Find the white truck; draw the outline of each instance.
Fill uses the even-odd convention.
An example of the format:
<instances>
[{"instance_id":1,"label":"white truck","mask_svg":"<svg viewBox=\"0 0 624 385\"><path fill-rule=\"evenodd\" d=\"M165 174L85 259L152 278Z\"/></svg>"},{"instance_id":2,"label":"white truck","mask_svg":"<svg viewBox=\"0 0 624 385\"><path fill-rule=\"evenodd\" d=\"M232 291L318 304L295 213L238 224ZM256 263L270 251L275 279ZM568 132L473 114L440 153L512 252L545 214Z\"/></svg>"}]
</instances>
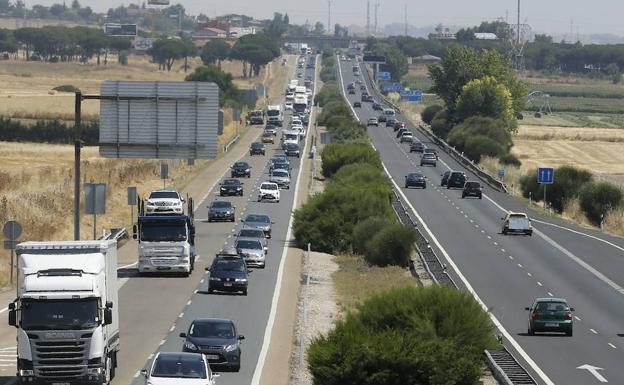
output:
<instances>
[{"instance_id":1,"label":"white truck","mask_svg":"<svg viewBox=\"0 0 624 385\"><path fill-rule=\"evenodd\" d=\"M283 118L282 109L280 105L268 105L267 108L267 119L268 123L281 127L283 124Z\"/></svg>"},{"instance_id":2,"label":"white truck","mask_svg":"<svg viewBox=\"0 0 624 385\"><path fill-rule=\"evenodd\" d=\"M96 241L49 241L20 243L16 248L18 259L17 298L9 306L9 325L17 327L17 375L19 384L108 384L115 374L119 344L117 261L117 242L113 240Z\"/></svg>"}]
</instances>

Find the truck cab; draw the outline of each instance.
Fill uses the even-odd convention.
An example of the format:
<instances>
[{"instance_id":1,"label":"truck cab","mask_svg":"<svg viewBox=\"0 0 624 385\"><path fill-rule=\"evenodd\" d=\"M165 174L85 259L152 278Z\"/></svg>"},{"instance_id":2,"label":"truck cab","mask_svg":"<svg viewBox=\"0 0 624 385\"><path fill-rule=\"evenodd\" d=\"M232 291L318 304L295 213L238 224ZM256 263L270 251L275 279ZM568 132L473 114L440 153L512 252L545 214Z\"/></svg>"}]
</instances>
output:
<instances>
[{"instance_id":1,"label":"truck cab","mask_svg":"<svg viewBox=\"0 0 624 385\"><path fill-rule=\"evenodd\" d=\"M51 383L74 384L107 384L114 378L119 344L117 265L117 241L107 240L103 241L71 241L25 242L16 247L18 258L17 297L9 306L9 325L17 328L17 375L19 384Z\"/></svg>"},{"instance_id":2,"label":"truck cab","mask_svg":"<svg viewBox=\"0 0 624 385\"><path fill-rule=\"evenodd\" d=\"M282 109L280 105L271 105L267 106L267 119L268 123L281 127L282 127L283 123L283 120Z\"/></svg>"}]
</instances>

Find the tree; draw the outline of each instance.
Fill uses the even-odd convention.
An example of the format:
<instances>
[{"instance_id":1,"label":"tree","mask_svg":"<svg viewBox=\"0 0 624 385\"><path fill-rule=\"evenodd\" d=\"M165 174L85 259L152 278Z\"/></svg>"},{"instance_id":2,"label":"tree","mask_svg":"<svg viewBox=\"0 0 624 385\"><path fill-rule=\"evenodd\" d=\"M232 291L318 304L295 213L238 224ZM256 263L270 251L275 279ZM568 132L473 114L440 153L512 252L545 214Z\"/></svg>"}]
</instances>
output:
<instances>
[{"instance_id":1,"label":"tree","mask_svg":"<svg viewBox=\"0 0 624 385\"><path fill-rule=\"evenodd\" d=\"M464 29L463 27L462 29L458 30L456 34L456 37L457 41L464 42L468 41L475 40L475 37L474 30L470 28Z\"/></svg>"},{"instance_id":2,"label":"tree","mask_svg":"<svg viewBox=\"0 0 624 385\"><path fill-rule=\"evenodd\" d=\"M580 191L579 195L580 205L587 218L595 225L599 225L610 212L622 206L624 195L620 188L608 182L589 182L584 185Z\"/></svg>"},{"instance_id":3,"label":"tree","mask_svg":"<svg viewBox=\"0 0 624 385\"><path fill-rule=\"evenodd\" d=\"M0 12L6 12L10 11L12 7L10 1L8 0L0 0Z\"/></svg>"},{"instance_id":4,"label":"tree","mask_svg":"<svg viewBox=\"0 0 624 385\"><path fill-rule=\"evenodd\" d=\"M36 42L41 36L41 30L38 28L27 27L25 28L21 28L14 31L14 36L18 42L24 45L24 51L27 62L31 58L30 54L32 49Z\"/></svg>"},{"instance_id":5,"label":"tree","mask_svg":"<svg viewBox=\"0 0 624 385\"><path fill-rule=\"evenodd\" d=\"M273 19L269 24L265 30L265 34L269 36L273 39L280 39L287 30L288 26L288 20L283 17L281 13L275 12Z\"/></svg>"},{"instance_id":6,"label":"tree","mask_svg":"<svg viewBox=\"0 0 624 385\"><path fill-rule=\"evenodd\" d=\"M431 124L436 114L444 108L440 105L435 104L433 105L427 106L421 113L421 119L424 123L429 124Z\"/></svg>"},{"instance_id":7,"label":"tree","mask_svg":"<svg viewBox=\"0 0 624 385\"><path fill-rule=\"evenodd\" d=\"M221 68L221 62L229 57L231 49L230 45L226 41L222 39L213 39L206 43L202 49L200 55L201 59L204 64L213 64L217 63L217 67Z\"/></svg>"},{"instance_id":8,"label":"tree","mask_svg":"<svg viewBox=\"0 0 624 385\"><path fill-rule=\"evenodd\" d=\"M267 35L262 33L257 34L247 35L240 37L232 48L230 54L231 59L240 60L243 62L243 77L257 76L261 68L272 60L280 55L280 49L276 42Z\"/></svg>"},{"instance_id":9,"label":"tree","mask_svg":"<svg viewBox=\"0 0 624 385\"><path fill-rule=\"evenodd\" d=\"M77 11L81 9L81 6L78 0L73 0L71 6L72 9Z\"/></svg>"},{"instance_id":10,"label":"tree","mask_svg":"<svg viewBox=\"0 0 624 385\"><path fill-rule=\"evenodd\" d=\"M233 82L232 75L224 72L214 65L206 65L201 67L196 68L194 72L185 78L186 81L212 82L216 83L219 88L219 104L221 107L226 106L238 108L243 104L243 98L242 94Z\"/></svg>"},{"instance_id":11,"label":"tree","mask_svg":"<svg viewBox=\"0 0 624 385\"><path fill-rule=\"evenodd\" d=\"M499 346L494 337L494 328L486 311L467 293L446 287L431 286L426 288L414 288L408 287L392 289L367 300L336 323L334 329L314 340L308 350L308 365L315 385L368 384L400 385L411 384L427 385L442 384L477 384L484 368L483 351Z\"/></svg>"},{"instance_id":12,"label":"tree","mask_svg":"<svg viewBox=\"0 0 624 385\"><path fill-rule=\"evenodd\" d=\"M154 42L152 48L147 52L152 56L153 60L159 64L159 69L170 71L175 60L185 57L187 52L187 48L182 40L178 39L159 39Z\"/></svg>"},{"instance_id":13,"label":"tree","mask_svg":"<svg viewBox=\"0 0 624 385\"><path fill-rule=\"evenodd\" d=\"M493 76L485 76L484 78L472 80L465 85L457 100L456 113L457 111L457 119L460 121L472 116L478 116L489 117L502 120L513 131L517 126L514 117L514 113L512 105L512 98L511 94L504 85L499 83Z\"/></svg>"},{"instance_id":14,"label":"tree","mask_svg":"<svg viewBox=\"0 0 624 385\"><path fill-rule=\"evenodd\" d=\"M53 4L49 9L50 13L55 17L60 18L61 15L65 12L66 8L66 7L61 4Z\"/></svg>"},{"instance_id":15,"label":"tree","mask_svg":"<svg viewBox=\"0 0 624 385\"><path fill-rule=\"evenodd\" d=\"M313 35L324 35L325 33L325 29L323 25L319 20L318 22L316 22L313 30L311 31Z\"/></svg>"},{"instance_id":16,"label":"tree","mask_svg":"<svg viewBox=\"0 0 624 385\"><path fill-rule=\"evenodd\" d=\"M610 63L605 69L606 74L611 78L613 84L617 84L621 81L622 75L622 74L621 70L617 63Z\"/></svg>"},{"instance_id":17,"label":"tree","mask_svg":"<svg viewBox=\"0 0 624 385\"><path fill-rule=\"evenodd\" d=\"M503 121L487 117L474 116L467 119L463 122L453 127L447 137L448 143L453 146L459 151L465 153L468 158L478 163L482 156L500 157L507 154L513 145L510 133L506 125Z\"/></svg>"},{"instance_id":18,"label":"tree","mask_svg":"<svg viewBox=\"0 0 624 385\"><path fill-rule=\"evenodd\" d=\"M393 81L400 81L401 77L408 73L409 67L406 57L400 50L385 43L378 43L373 46L372 51L374 55L378 55L385 56L387 62L379 67L381 70L390 72Z\"/></svg>"},{"instance_id":19,"label":"tree","mask_svg":"<svg viewBox=\"0 0 624 385\"><path fill-rule=\"evenodd\" d=\"M124 52L132 48L132 44L130 39L122 37L109 37L107 40L107 49L117 53L118 55L118 63L123 64L124 59L122 58L126 57L127 62L127 53ZM106 65L106 58L105 63Z\"/></svg>"}]
</instances>

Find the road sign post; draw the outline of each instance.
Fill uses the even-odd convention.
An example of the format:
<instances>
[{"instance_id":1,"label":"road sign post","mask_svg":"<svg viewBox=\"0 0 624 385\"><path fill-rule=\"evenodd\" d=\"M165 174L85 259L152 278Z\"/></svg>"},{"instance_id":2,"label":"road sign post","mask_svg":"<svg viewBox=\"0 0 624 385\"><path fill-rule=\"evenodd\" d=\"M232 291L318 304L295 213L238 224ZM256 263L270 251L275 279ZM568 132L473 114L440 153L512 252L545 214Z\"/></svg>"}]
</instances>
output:
<instances>
[{"instance_id":1,"label":"road sign post","mask_svg":"<svg viewBox=\"0 0 624 385\"><path fill-rule=\"evenodd\" d=\"M543 208L546 209L546 201L547 185L554 183L554 168L548 167L539 167L537 175L538 181L537 179L538 184L543 185L544 191L544 195Z\"/></svg>"},{"instance_id":2,"label":"road sign post","mask_svg":"<svg viewBox=\"0 0 624 385\"><path fill-rule=\"evenodd\" d=\"M106 184L102 183L87 183L84 185L85 197L85 213L93 215L93 240L97 239L97 214L105 214L105 200Z\"/></svg>"},{"instance_id":3,"label":"road sign post","mask_svg":"<svg viewBox=\"0 0 624 385\"><path fill-rule=\"evenodd\" d=\"M14 251L15 247L19 242L16 240L22 235L22 227L19 222L11 220L6 222L3 227L3 234L6 240L4 242L4 249L10 249L10 284L14 283L13 282L14 260Z\"/></svg>"},{"instance_id":4,"label":"road sign post","mask_svg":"<svg viewBox=\"0 0 624 385\"><path fill-rule=\"evenodd\" d=\"M166 181L168 178L168 164L166 163L161 163L160 174L160 176L163 181L163 189L167 188L166 187Z\"/></svg>"},{"instance_id":5,"label":"road sign post","mask_svg":"<svg viewBox=\"0 0 624 385\"><path fill-rule=\"evenodd\" d=\"M134 224L133 213L135 209L132 207L137 205L137 188L135 187L127 187L128 204L131 208L130 213L131 211L131 225L133 225Z\"/></svg>"}]
</instances>

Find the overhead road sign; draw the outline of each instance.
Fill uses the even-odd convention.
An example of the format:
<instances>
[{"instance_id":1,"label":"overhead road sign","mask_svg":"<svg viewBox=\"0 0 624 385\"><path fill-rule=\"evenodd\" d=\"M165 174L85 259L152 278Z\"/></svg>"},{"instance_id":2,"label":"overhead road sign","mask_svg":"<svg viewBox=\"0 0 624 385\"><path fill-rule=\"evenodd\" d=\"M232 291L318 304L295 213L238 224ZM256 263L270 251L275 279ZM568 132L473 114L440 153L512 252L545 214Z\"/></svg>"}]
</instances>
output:
<instances>
[{"instance_id":1,"label":"overhead road sign","mask_svg":"<svg viewBox=\"0 0 624 385\"><path fill-rule=\"evenodd\" d=\"M217 136L218 126L218 87L215 83L195 82L118 81L106 81L101 84L100 107L100 156L112 158L184 159L212 159L216 157L218 140Z\"/></svg>"},{"instance_id":2,"label":"overhead road sign","mask_svg":"<svg viewBox=\"0 0 624 385\"><path fill-rule=\"evenodd\" d=\"M540 184L553 184L554 182L554 168L541 167L539 168L538 169L538 178L537 182Z\"/></svg>"},{"instance_id":3,"label":"overhead road sign","mask_svg":"<svg viewBox=\"0 0 624 385\"><path fill-rule=\"evenodd\" d=\"M386 58L385 56L373 55L364 55L362 60L365 62L370 63L376 63L385 64L386 62Z\"/></svg>"},{"instance_id":4,"label":"overhead road sign","mask_svg":"<svg viewBox=\"0 0 624 385\"><path fill-rule=\"evenodd\" d=\"M381 81L389 81L391 80L391 76L390 72L386 72L380 71L376 73L376 80Z\"/></svg>"},{"instance_id":5,"label":"overhead road sign","mask_svg":"<svg viewBox=\"0 0 624 385\"><path fill-rule=\"evenodd\" d=\"M162 5L166 6L170 4L170 0L148 0L148 5Z\"/></svg>"},{"instance_id":6,"label":"overhead road sign","mask_svg":"<svg viewBox=\"0 0 624 385\"><path fill-rule=\"evenodd\" d=\"M106 35L115 36L137 36L137 24L122 24L108 23L104 25L104 31Z\"/></svg>"},{"instance_id":7,"label":"overhead road sign","mask_svg":"<svg viewBox=\"0 0 624 385\"><path fill-rule=\"evenodd\" d=\"M382 91L387 92L399 92L403 90L403 86L399 83L386 83L382 84Z\"/></svg>"},{"instance_id":8,"label":"overhead road sign","mask_svg":"<svg viewBox=\"0 0 624 385\"><path fill-rule=\"evenodd\" d=\"M402 90L404 91L400 91L400 97L401 101L420 102L422 101L422 91L418 90Z\"/></svg>"}]
</instances>

